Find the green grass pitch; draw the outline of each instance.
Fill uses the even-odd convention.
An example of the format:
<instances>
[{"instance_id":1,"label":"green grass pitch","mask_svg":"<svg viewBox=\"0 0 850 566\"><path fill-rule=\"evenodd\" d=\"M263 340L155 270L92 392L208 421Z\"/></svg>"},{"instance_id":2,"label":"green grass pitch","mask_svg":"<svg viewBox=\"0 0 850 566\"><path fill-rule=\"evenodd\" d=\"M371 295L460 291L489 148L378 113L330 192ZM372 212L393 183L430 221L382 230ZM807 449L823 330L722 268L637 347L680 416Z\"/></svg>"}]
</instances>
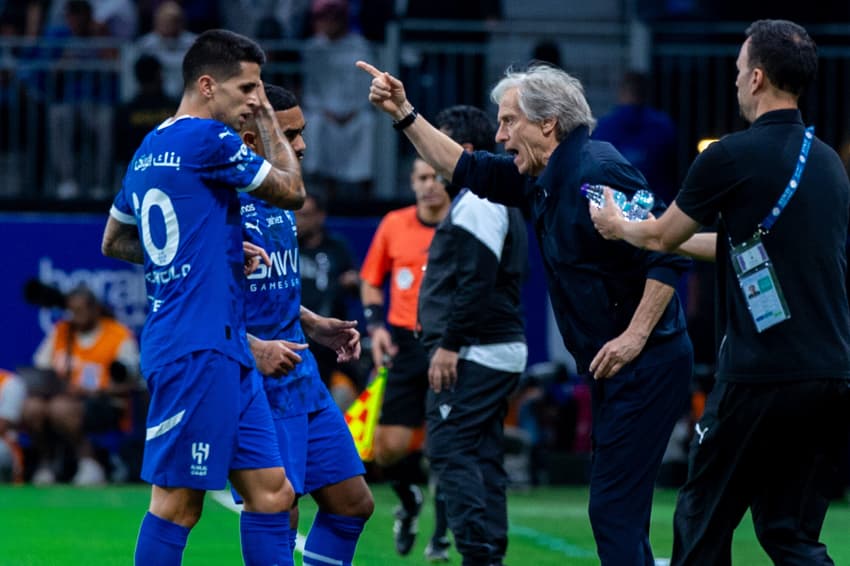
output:
<instances>
[{"instance_id":1,"label":"green grass pitch","mask_svg":"<svg viewBox=\"0 0 850 566\"><path fill-rule=\"evenodd\" d=\"M26 486L0 487L0 565L5 566L56 566L94 564L102 566L131 564L137 528L147 505L149 490L146 486L119 486L89 489L63 487L37 488ZM509 496L510 546L505 562L509 565L557 566L597 564L592 536L586 513L587 489L582 487L547 487L524 492L511 492ZM425 565L423 550L433 525L433 508L424 506L420 522L419 537L411 554L406 559L396 555L393 548L391 527L394 497L386 485L377 485L373 487L377 509L358 544L355 566ZM185 566L241 565L237 514L208 496L202 519L191 535L184 559ZM823 537L836 564L850 564L850 508L846 502L834 502L827 517ZM669 557L672 541L672 518L676 492L661 489L656 493L652 524L652 544L657 558ZM771 564L755 539L750 519L746 516L736 532L734 543L734 563L749 566ZM309 526L316 507L308 497L302 501L301 533ZM451 564L461 564L455 552ZM298 553L295 564L302 564Z\"/></svg>"}]
</instances>

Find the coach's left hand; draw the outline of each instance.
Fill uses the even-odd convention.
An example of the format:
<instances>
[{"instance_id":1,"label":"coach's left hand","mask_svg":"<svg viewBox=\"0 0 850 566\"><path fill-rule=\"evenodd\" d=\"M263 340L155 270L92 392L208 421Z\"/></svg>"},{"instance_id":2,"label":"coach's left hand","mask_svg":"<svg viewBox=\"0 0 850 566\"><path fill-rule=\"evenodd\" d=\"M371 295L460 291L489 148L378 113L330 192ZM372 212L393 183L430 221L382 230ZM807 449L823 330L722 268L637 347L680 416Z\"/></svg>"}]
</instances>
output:
<instances>
[{"instance_id":1,"label":"coach's left hand","mask_svg":"<svg viewBox=\"0 0 850 566\"><path fill-rule=\"evenodd\" d=\"M646 343L646 339L635 333L627 331L606 343L595 356L589 367L591 373L595 379L606 379L614 376L627 364L633 360L639 355Z\"/></svg>"},{"instance_id":2,"label":"coach's left hand","mask_svg":"<svg viewBox=\"0 0 850 566\"><path fill-rule=\"evenodd\" d=\"M432 390L436 393L440 393L443 389L450 390L454 389L457 381L457 375L458 353L442 348L438 348L435 352L431 359L428 374L429 382Z\"/></svg>"}]
</instances>

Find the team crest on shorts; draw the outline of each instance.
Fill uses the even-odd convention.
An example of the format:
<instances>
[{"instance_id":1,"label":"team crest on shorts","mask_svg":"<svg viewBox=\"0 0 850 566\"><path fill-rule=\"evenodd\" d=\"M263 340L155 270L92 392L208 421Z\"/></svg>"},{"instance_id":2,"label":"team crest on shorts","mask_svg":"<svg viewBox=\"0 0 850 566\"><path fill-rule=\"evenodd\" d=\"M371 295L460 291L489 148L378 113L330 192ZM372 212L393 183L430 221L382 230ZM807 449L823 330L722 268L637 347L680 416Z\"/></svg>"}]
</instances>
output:
<instances>
[{"instance_id":1,"label":"team crest on shorts","mask_svg":"<svg viewBox=\"0 0 850 566\"><path fill-rule=\"evenodd\" d=\"M209 456L210 451L210 447L209 443L199 442L193 442L191 455L194 462L190 467L190 475L195 476L206 476L208 471L207 467L205 464Z\"/></svg>"}]
</instances>

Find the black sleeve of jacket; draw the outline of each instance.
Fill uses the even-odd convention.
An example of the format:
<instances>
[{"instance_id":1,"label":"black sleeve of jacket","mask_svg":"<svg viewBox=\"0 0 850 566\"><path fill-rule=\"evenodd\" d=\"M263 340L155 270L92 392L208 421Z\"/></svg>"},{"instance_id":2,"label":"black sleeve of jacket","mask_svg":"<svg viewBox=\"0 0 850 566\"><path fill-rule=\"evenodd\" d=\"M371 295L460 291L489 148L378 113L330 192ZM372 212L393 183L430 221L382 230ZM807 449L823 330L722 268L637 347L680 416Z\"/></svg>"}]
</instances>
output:
<instances>
[{"instance_id":1,"label":"black sleeve of jacket","mask_svg":"<svg viewBox=\"0 0 850 566\"><path fill-rule=\"evenodd\" d=\"M482 200L469 198L462 204L466 205L455 210L456 214L453 218L452 234L455 251L455 274L457 281L457 289L452 299L447 326L439 346L452 352L469 343L468 337L475 334L489 297L496 283L501 258L496 253L502 251L508 229L508 215L504 208Z\"/></svg>"}]
</instances>

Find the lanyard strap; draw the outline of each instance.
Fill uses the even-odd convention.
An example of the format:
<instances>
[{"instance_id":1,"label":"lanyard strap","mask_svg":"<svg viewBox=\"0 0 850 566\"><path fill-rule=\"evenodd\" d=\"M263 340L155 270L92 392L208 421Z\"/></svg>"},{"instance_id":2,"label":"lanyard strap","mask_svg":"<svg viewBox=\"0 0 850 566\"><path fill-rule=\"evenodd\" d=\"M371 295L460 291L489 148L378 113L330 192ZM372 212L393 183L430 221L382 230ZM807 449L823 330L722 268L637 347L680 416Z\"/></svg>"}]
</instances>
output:
<instances>
[{"instance_id":1,"label":"lanyard strap","mask_svg":"<svg viewBox=\"0 0 850 566\"><path fill-rule=\"evenodd\" d=\"M766 235L775 223L787 204L795 193L797 189L804 169L806 164L809 151L812 142L814 130L814 126L809 126L805 131L802 145L794 172L784 191L776 204L758 227L758 232L762 235Z\"/></svg>"}]
</instances>

